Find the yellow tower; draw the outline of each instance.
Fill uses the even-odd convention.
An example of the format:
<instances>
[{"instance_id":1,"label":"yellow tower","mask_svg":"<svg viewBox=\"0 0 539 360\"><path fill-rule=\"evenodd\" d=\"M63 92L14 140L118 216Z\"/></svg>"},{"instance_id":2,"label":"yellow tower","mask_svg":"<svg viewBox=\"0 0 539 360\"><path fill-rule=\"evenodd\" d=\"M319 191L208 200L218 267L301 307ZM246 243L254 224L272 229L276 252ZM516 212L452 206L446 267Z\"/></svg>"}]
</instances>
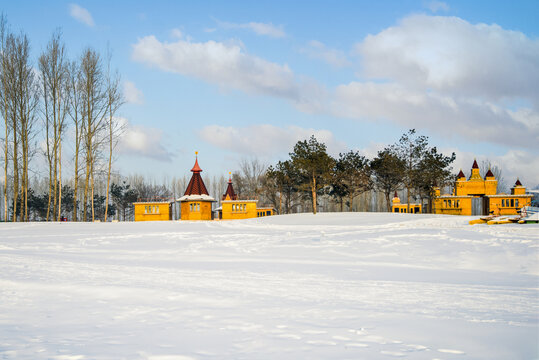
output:
<instances>
[{"instance_id":1,"label":"yellow tower","mask_svg":"<svg viewBox=\"0 0 539 360\"><path fill-rule=\"evenodd\" d=\"M198 164L198 152L196 152L196 158L194 166L191 170L193 173L192 177L183 196L177 200L181 203L181 220L212 220L212 203L216 201L209 194L207 190L200 174L202 170Z\"/></svg>"}]
</instances>

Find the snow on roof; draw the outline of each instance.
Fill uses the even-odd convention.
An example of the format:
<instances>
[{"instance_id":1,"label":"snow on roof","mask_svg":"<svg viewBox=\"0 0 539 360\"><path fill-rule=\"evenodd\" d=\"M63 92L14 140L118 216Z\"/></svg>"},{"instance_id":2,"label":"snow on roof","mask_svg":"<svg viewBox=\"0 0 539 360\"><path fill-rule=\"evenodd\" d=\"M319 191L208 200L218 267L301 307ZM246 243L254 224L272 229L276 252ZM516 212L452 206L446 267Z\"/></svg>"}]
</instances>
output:
<instances>
[{"instance_id":1,"label":"snow on roof","mask_svg":"<svg viewBox=\"0 0 539 360\"><path fill-rule=\"evenodd\" d=\"M215 202L216 200L212 197L208 195L204 194L196 194L192 195L185 195L175 200L180 202L183 201L210 201Z\"/></svg>"}]
</instances>

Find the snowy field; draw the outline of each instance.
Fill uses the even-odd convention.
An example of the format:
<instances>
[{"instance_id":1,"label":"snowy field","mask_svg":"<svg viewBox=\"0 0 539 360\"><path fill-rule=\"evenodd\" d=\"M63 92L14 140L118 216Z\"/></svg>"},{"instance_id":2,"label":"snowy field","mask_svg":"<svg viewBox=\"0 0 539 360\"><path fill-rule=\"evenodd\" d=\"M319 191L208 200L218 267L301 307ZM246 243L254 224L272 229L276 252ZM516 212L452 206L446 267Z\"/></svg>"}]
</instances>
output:
<instances>
[{"instance_id":1,"label":"snowy field","mask_svg":"<svg viewBox=\"0 0 539 360\"><path fill-rule=\"evenodd\" d=\"M229 359L539 359L539 225L466 225L470 217L363 213L304 214L225 222L77 223L0 224L0 359L150 359L154 360Z\"/></svg>"}]
</instances>

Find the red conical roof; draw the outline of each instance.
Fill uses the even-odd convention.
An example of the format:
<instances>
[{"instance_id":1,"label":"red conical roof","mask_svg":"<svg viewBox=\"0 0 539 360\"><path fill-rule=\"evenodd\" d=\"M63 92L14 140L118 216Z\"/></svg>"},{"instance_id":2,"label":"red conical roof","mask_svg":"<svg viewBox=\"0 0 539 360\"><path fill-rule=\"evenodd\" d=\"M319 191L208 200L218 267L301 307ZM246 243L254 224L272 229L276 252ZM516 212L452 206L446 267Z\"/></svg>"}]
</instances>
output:
<instances>
[{"instance_id":1,"label":"red conical roof","mask_svg":"<svg viewBox=\"0 0 539 360\"><path fill-rule=\"evenodd\" d=\"M394 197L394 198L398 198L397 190L396 192L395 190Z\"/></svg>"},{"instance_id":2,"label":"red conical roof","mask_svg":"<svg viewBox=\"0 0 539 360\"><path fill-rule=\"evenodd\" d=\"M184 194L185 195L209 195L201 176L200 175L201 169L198 164L197 158L194 165L192 169L193 174L191 179Z\"/></svg>"},{"instance_id":3,"label":"red conical roof","mask_svg":"<svg viewBox=\"0 0 539 360\"><path fill-rule=\"evenodd\" d=\"M226 191L222 198L224 200L226 199L227 195L229 196L231 200L237 200L237 196L234 191L231 178L229 176L228 186Z\"/></svg>"},{"instance_id":4,"label":"red conical roof","mask_svg":"<svg viewBox=\"0 0 539 360\"><path fill-rule=\"evenodd\" d=\"M195 163L192 169L190 170L193 172L202 172L202 170L199 166L198 164L198 160L196 157Z\"/></svg>"},{"instance_id":5,"label":"red conical roof","mask_svg":"<svg viewBox=\"0 0 539 360\"><path fill-rule=\"evenodd\" d=\"M466 177L461 168L460 171L458 175L457 174L457 178L464 178Z\"/></svg>"},{"instance_id":6,"label":"red conical roof","mask_svg":"<svg viewBox=\"0 0 539 360\"><path fill-rule=\"evenodd\" d=\"M517 177L517 180L515 184L515 186L522 186L522 184Z\"/></svg>"},{"instance_id":7,"label":"red conical roof","mask_svg":"<svg viewBox=\"0 0 539 360\"><path fill-rule=\"evenodd\" d=\"M477 163L476 159L474 159L474 162L472 166L472 169L479 169L479 167Z\"/></svg>"},{"instance_id":8,"label":"red conical roof","mask_svg":"<svg viewBox=\"0 0 539 360\"><path fill-rule=\"evenodd\" d=\"M488 177L494 177L494 176L490 168L489 167L487 174L486 172L485 178Z\"/></svg>"}]
</instances>

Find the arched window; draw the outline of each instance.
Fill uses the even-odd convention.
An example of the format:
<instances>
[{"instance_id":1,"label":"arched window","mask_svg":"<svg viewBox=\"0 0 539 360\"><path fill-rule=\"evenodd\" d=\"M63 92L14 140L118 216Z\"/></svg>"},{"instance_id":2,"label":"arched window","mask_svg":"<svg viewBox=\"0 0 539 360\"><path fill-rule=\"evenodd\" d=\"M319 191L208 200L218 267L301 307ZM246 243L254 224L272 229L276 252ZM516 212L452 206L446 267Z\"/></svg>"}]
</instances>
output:
<instances>
[{"instance_id":1,"label":"arched window","mask_svg":"<svg viewBox=\"0 0 539 360\"><path fill-rule=\"evenodd\" d=\"M505 199L502 199L502 207L505 207Z\"/></svg>"}]
</instances>

